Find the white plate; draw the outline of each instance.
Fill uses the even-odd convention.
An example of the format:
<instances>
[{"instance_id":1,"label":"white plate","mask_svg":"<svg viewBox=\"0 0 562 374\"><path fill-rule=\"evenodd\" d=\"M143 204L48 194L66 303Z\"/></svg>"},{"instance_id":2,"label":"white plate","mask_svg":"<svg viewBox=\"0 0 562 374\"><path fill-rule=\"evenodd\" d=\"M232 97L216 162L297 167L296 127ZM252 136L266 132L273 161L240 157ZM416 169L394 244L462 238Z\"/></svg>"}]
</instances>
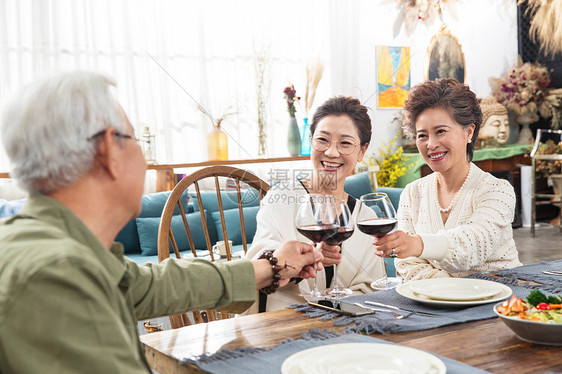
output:
<instances>
[{"instance_id":1,"label":"white plate","mask_svg":"<svg viewBox=\"0 0 562 374\"><path fill-rule=\"evenodd\" d=\"M499 283L486 280L463 278L435 278L433 279L427 279L412 281L408 283L410 289L416 293L434 299L452 301L464 301L485 299L500 293L502 290Z\"/></svg>"},{"instance_id":2,"label":"white plate","mask_svg":"<svg viewBox=\"0 0 562 374\"><path fill-rule=\"evenodd\" d=\"M344 343L338 344L326 345L304 350L288 357L283 363L281 369L282 374L318 374L322 373L373 374L391 373L396 374L414 373L427 374L446 374L446 368L443 362L435 356L420 350L392 344L370 343Z\"/></svg>"},{"instance_id":3,"label":"white plate","mask_svg":"<svg viewBox=\"0 0 562 374\"><path fill-rule=\"evenodd\" d=\"M411 290L407 282L396 287L396 292L407 298L426 304L442 307L464 307L485 304L503 300L511 296L512 290L508 286L498 283L501 289L499 293L489 298L476 300L460 301L456 301L436 300L416 293Z\"/></svg>"}]
</instances>

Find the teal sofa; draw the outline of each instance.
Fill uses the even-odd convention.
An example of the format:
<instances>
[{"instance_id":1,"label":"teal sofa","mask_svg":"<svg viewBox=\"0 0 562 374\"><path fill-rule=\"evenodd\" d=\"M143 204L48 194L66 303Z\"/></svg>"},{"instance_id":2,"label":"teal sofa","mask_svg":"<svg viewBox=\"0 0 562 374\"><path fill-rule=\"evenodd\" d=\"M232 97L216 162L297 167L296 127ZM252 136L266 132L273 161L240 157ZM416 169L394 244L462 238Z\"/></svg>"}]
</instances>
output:
<instances>
[{"instance_id":1,"label":"teal sofa","mask_svg":"<svg viewBox=\"0 0 562 374\"><path fill-rule=\"evenodd\" d=\"M144 195L142 199L142 209L140 214L136 219L129 221L117 236L116 241L121 242L125 250L125 254L139 264L144 264L148 262L158 263L157 248L158 229L162 212L171 191L162 192ZM221 196L227 228L227 236L233 243L233 253L240 253L243 249L236 193L230 192L221 192ZM186 216L191 231L195 249L201 257L208 254L203 229L199 205L195 200L195 195L186 193L182 197L182 203L186 210ZM201 192L201 197L210 238L211 245L223 239L219 210L215 191ZM243 202L244 220L247 243L251 243L256 230L256 216L259 209L259 202L257 191L253 190L243 191ZM179 211L176 207L172 221L172 229L181 255L192 254Z\"/></svg>"},{"instance_id":2,"label":"teal sofa","mask_svg":"<svg viewBox=\"0 0 562 374\"><path fill-rule=\"evenodd\" d=\"M129 222L118 235L116 239L124 245L126 255L140 264L151 262L158 263L157 248L157 238L160 216L170 191L143 195L142 210L139 217ZM233 254L241 253L243 249L236 196L231 192L222 192L221 196L225 213L228 238L233 241ZM202 202L212 244L223 238L215 191L202 192ZM201 225L200 213L198 205L194 200L194 196L188 197L186 193L182 198L183 205L187 207L187 214L196 250L203 256L207 254L205 241L202 230L197 230L197 225ZM259 208L259 203L257 193L254 189L246 192L243 201L246 241L250 247L257 226L256 217ZM346 178L344 188L347 193L356 198L373 192L368 173L359 173ZM180 216L178 211L172 221L172 228L180 249L180 254L191 253ZM402 188L378 188L377 192L386 192L397 210L399 201ZM395 271L393 259L387 259L387 273L394 275Z\"/></svg>"}]
</instances>

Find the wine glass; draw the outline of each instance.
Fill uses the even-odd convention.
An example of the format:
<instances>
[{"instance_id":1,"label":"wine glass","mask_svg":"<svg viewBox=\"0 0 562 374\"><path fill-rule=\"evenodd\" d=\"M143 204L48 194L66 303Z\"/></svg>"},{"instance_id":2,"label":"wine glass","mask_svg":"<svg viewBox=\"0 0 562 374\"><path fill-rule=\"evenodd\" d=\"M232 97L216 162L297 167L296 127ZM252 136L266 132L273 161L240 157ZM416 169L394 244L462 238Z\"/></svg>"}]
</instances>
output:
<instances>
[{"instance_id":1,"label":"wine glass","mask_svg":"<svg viewBox=\"0 0 562 374\"><path fill-rule=\"evenodd\" d=\"M330 195L314 194L308 194L303 197L296 220L296 227L299 233L300 233L315 243L315 251L320 251L320 243L332 237L339 230L337 210L334 197ZM308 293L301 294L301 296L317 299L321 297L321 293L317 289L317 278L314 278L313 289Z\"/></svg>"},{"instance_id":2,"label":"wine glass","mask_svg":"<svg viewBox=\"0 0 562 374\"><path fill-rule=\"evenodd\" d=\"M330 245L340 245L341 247L342 242L350 238L353 234L355 229L353 220L351 216L351 213L345 200L340 200L338 203L337 209L340 214L338 220L339 227L336 233L331 237L325 240L326 243ZM338 298L348 296L352 294L352 292L348 287L340 288L338 284L337 265L333 264L334 274L334 286L324 291L322 294L329 297Z\"/></svg>"},{"instance_id":3,"label":"wine glass","mask_svg":"<svg viewBox=\"0 0 562 374\"><path fill-rule=\"evenodd\" d=\"M383 193L371 193L361 196L360 201L362 202L361 209L370 209L369 214L362 212L360 220L358 218L357 226L360 231L366 234L380 238L384 236L395 228L397 224L396 212L387 194ZM396 287L400 282L396 277L388 278L386 274L386 263L384 257L382 262L383 270L383 277L372 282L371 287L378 290Z\"/></svg>"}]
</instances>

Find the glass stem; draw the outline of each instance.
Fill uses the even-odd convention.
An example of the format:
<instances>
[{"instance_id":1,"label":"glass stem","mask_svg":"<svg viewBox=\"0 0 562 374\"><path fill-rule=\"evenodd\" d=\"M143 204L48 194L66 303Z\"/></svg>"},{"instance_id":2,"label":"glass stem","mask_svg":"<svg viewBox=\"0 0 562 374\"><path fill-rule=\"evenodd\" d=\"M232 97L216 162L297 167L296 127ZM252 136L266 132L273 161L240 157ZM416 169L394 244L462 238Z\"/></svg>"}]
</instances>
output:
<instances>
[{"instance_id":1,"label":"glass stem","mask_svg":"<svg viewBox=\"0 0 562 374\"><path fill-rule=\"evenodd\" d=\"M315 293L319 292L317 288L317 264L316 262L314 267L315 269L315 277L313 283L313 287L312 292L316 292ZM317 242L314 248L314 251L320 252L321 245L320 241L318 244Z\"/></svg>"},{"instance_id":2,"label":"glass stem","mask_svg":"<svg viewBox=\"0 0 562 374\"><path fill-rule=\"evenodd\" d=\"M381 277L382 281L384 284L385 286L388 282L386 268L386 261L384 257L381 257L382 261L382 264L383 276Z\"/></svg>"},{"instance_id":3,"label":"glass stem","mask_svg":"<svg viewBox=\"0 0 562 374\"><path fill-rule=\"evenodd\" d=\"M333 265L334 275L333 273L334 279L334 285L333 290L332 292L338 294L340 291L338 283L338 279L337 264L335 264ZM337 244L340 246L340 254L341 252L341 247L342 243Z\"/></svg>"},{"instance_id":4,"label":"glass stem","mask_svg":"<svg viewBox=\"0 0 562 374\"><path fill-rule=\"evenodd\" d=\"M337 264L335 264L333 265L334 273L334 284L333 291L334 293L338 293L340 290L339 291L338 281Z\"/></svg>"}]
</instances>

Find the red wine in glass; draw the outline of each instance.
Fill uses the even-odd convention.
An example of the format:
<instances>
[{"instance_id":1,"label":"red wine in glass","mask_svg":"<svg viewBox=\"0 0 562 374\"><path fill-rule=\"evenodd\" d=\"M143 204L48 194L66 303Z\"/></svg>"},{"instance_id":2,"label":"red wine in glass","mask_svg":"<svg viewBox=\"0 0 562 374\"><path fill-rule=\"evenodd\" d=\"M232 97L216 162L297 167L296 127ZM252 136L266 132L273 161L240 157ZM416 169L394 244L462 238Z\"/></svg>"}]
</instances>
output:
<instances>
[{"instance_id":1,"label":"red wine in glass","mask_svg":"<svg viewBox=\"0 0 562 374\"><path fill-rule=\"evenodd\" d=\"M348 239L352 236L354 232L354 228L343 227L339 227L341 228L338 228L336 233L334 234L329 238L323 241L332 246L339 245L344 241Z\"/></svg>"},{"instance_id":2,"label":"red wine in glass","mask_svg":"<svg viewBox=\"0 0 562 374\"><path fill-rule=\"evenodd\" d=\"M336 234L338 230L338 226L334 224L330 224L326 225L305 225L297 227L297 231L312 241L316 243L322 242L324 241L328 243L327 239L328 240L332 238Z\"/></svg>"},{"instance_id":3,"label":"red wine in glass","mask_svg":"<svg viewBox=\"0 0 562 374\"><path fill-rule=\"evenodd\" d=\"M324 241L330 245L341 245L341 243L348 239L353 235L355 228L353 219L352 219L350 210L345 200L340 200L336 203L338 204L339 220L338 218L339 223L337 231L329 238ZM335 263L333 266L334 272L334 278L333 287L325 290L322 294L328 297L337 299L351 295L352 293L351 289L346 287L340 288L338 282L339 282L338 275L338 267Z\"/></svg>"},{"instance_id":4,"label":"red wine in glass","mask_svg":"<svg viewBox=\"0 0 562 374\"><path fill-rule=\"evenodd\" d=\"M377 236L375 237L381 238L394 229L397 223L397 218L376 218L374 219L370 219L358 222L357 225L360 231L368 235Z\"/></svg>"},{"instance_id":5,"label":"red wine in glass","mask_svg":"<svg viewBox=\"0 0 562 374\"><path fill-rule=\"evenodd\" d=\"M315 251L321 251L321 242L325 241L334 235L339 228L336 201L334 197L330 195L312 194L306 194L300 204L299 209L296 219L296 227L298 232L315 243ZM304 292L299 295L314 299L318 299L321 295L317 287L317 278L314 278L313 287L309 292Z\"/></svg>"},{"instance_id":6,"label":"red wine in glass","mask_svg":"<svg viewBox=\"0 0 562 374\"><path fill-rule=\"evenodd\" d=\"M361 196L360 200L362 204L360 209L366 211L360 211L362 219L357 221L357 225L359 230L364 233L375 237L382 238L396 227L397 223L396 212L388 196L383 193L372 193ZM386 264L383 258L381 262L382 266L383 276L379 279L374 280L371 284L371 287L378 290L391 288L397 285L398 279L394 278L387 278L386 271Z\"/></svg>"}]
</instances>

